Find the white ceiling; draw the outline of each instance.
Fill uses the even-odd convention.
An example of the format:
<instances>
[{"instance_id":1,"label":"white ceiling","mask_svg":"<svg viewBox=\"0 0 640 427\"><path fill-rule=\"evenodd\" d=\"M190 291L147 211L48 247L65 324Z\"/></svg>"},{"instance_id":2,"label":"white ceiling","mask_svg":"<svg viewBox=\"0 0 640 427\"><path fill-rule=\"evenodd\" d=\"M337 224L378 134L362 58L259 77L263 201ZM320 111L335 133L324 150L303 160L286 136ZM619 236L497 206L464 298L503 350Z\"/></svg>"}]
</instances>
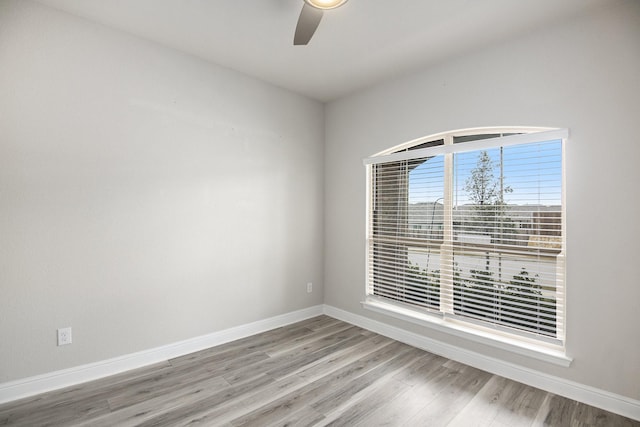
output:
<instances>
[{"instance_id":1,"label":"white ceiling","mask_svg":"<svg viewBox=\"0 0 640 427\"><path fill-rule=\"evenodd\" d=\"M293 34L304 0L37 0L42 3L101 23L194 55L321 101L329 101L381 81L485 45L521 35L533 30L561 24L564 20L612 0L350 0L342 7L326 12L314 37L308 46L293 46Z\"/></svg>"}]
</instances>

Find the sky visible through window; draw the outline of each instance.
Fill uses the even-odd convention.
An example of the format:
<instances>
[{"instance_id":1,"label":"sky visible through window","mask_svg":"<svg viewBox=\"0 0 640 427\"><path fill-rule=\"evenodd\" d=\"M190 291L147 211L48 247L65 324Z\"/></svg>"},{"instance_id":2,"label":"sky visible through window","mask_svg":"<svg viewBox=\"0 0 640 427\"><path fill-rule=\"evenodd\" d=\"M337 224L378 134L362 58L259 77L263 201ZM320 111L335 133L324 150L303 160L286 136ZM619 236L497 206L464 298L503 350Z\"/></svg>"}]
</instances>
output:
<instances>
[{"instance_id":1,"label":"sky visible through window","mask_svg":"<svg viewBox=\"0 0 640 427\"><path fill-rule=\"evenodd\" d=\"M561 205L562 173L562 145L560 140L510 146L499 148L485 150L494 164L493 175L499 183L501 172L503 177L503 187L513 190L504 194L504 202L509 205L532 205L555 206ZM444 155L439 155L431 158L411 171L409 175L409 204L431 202L442 203L444 194L443 184L444 168ZM477 163L481 151L460 152L454 155L454 206L460 206L471 203L464 189L466 183ZM499 165L502 156L502 169Z\"/></svg>"}]
</instances>

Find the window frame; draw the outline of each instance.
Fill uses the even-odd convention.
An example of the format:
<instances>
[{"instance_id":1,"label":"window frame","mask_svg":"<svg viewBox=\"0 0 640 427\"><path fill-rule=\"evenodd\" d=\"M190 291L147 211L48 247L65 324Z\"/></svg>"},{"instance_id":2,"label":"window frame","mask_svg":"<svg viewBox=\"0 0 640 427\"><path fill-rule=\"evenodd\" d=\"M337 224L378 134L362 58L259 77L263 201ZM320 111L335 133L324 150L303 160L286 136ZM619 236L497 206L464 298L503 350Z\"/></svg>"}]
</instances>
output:
<instances>
[{"instance_id":1,"label":"window frame","mask_svg":"<svg viewBox=\"0 0 640 427\"><path fill-rule=\"evenodd\" d=\"M366 282L364 307L368 309L475 341L564 366L569 366L571 359L566 355L565 342L566 293L565 268L566 245L565 154L565 146L569 136L568 129L533 127L483 127L439 133L404 143L380 152L364 160L366 168L366 188L367 194L366 219ZM394 301L374 295L371 277L374 264L370 247L372 243L374 220L373 216L374 194L372 174L372 165L394 161L400 161L443 154L445 162L451 162L450 166L445 166L444 183L445 192L452 192L453 168L453 153L478 151L510 145L549 141L561 140L562 159L561 234L561 250L550 250L550 255L556 257L558 263L562 265L562 310L557 319L558 337L553 339L547 339L527 333L520 333L512 328L490 325L453 315L453 300L450 301L451 307L441 308L448 301L440 301L438 311L421 308L402 301ZM509 134L509 136L474 140L453 145L453 138L463 136L486 135L487 134ZM443 240L453 245L455 241L451 230L443 230ZM443 207L444 215L453 215L452 197L448 197L449 204ZM442 139L444 144L425 148L412 148Z\"/></svg>"}]
</instances>

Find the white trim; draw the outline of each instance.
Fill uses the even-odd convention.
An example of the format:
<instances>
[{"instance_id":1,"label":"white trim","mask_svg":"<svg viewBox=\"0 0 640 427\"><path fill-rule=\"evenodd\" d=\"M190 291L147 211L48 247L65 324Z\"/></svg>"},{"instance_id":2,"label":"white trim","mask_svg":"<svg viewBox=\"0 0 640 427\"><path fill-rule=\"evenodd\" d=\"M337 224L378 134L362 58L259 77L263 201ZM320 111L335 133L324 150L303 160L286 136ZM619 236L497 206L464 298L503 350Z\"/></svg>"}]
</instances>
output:
<instances>
[{"instance_id":1,"label":"white trim","mask_svg":"<svg viewBox=\"0 0 640 427\"><path fill-rule=\"evenodd\" d=\"M494 148L524 144L556 140L567 139L569 134L568 129L557 129L545 131L512 135L481 140L475 141L471 144L459 144L443 145L415 150L384 155L378 155L367 158L363 160L364 165L376 164L397 161L428 157L445 154L484 150Z\"/></svg>"},{"instance_id":2,"label":"white trim","mask_svg":"<svg viewBox=\"0 0 640 427\"><path fill-rule=\"evenodd\" d=\"M443 139L448 136L464 136L484 134L526 133L541 132L558 129L554 127L542 127L520 126L493 126L489 127L484 127L466 128L442 132L414 139L381 151L369 157L384 156L402 150L413 147L422 143Z\"/></svg>"},{"instance_id":3,"label":"white trim","mask_svg":"<svg viewBox=\"0 0 640 427\"><path fill-rule=\"evenodd\" d=\"M90 381L160 362L253 335L323 314L323 307L320 305L280 315L178 342L147 350L93 363L0 384L0 404L26 397Z\"/></svg>"},{"instance_id":4,"label":"white trim","mask_svg":"<svg viewBox=\"0 0 640 427\"><path fill-rule=\"evenodd\" d=\"M324 314L383 335L410 345L477 368L507 378L596 407L636 420L640 421L640 401L593 387L524 367L445 343L349 312L325 304Z\"/></svg>"}]
</instances>

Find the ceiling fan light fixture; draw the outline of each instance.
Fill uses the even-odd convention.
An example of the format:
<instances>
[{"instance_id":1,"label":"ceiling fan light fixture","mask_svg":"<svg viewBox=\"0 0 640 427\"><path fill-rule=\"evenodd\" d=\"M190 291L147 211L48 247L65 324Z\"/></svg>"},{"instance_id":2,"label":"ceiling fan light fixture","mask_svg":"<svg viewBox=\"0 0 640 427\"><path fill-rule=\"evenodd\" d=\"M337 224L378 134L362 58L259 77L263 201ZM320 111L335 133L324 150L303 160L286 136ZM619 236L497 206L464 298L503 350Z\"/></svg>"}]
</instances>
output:
<instances>
[{"instance_id":1,"label":"ceiling fan light fixture","mask_svg":"<svg viewBox=\"0 0 640 427\"><path fill-rule=\"evenodd\" d=\"M303 0L308 4L316 9L327 10L336 8L344 4L348 0Z\"/></svg>"}]
</instances>

